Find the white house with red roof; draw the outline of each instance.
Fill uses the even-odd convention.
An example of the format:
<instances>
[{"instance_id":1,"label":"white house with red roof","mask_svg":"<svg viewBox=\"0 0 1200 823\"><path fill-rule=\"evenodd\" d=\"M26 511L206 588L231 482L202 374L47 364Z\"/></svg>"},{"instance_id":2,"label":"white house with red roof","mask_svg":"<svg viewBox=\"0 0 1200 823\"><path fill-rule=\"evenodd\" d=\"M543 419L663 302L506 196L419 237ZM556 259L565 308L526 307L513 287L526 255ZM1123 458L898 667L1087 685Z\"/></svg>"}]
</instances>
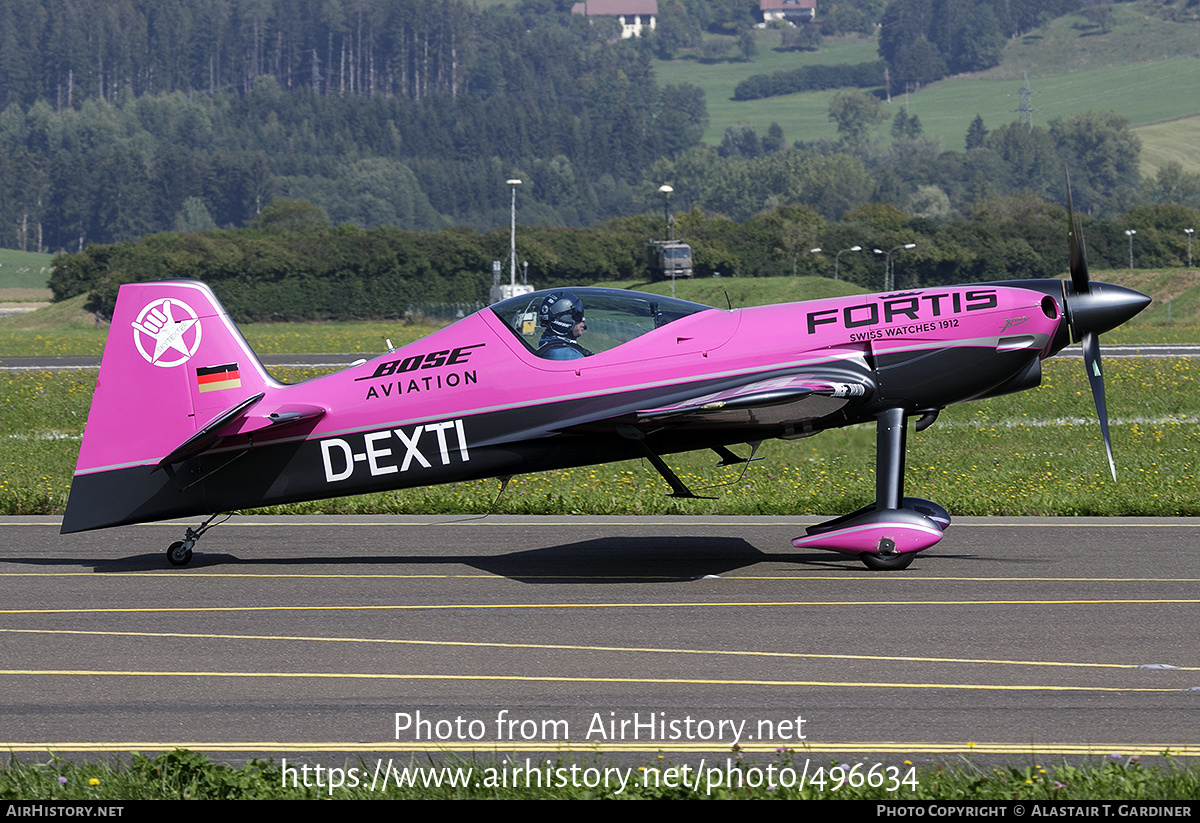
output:
<instances>
[{"instance_id":1,"label":"white house with red roof","mask_svg":"<svg viewBox=\"0 0 1200 823\"><path fill-rule=\"evenodd\" d=\"M810 22L815 18L816 0L760 0L760 12L765 23L769 23L777 20L798 24Z\"/></svg>"},{"instance_id":2,"label":"white house with red roof","mask_svg":"<svg viewBox=\"0 0 1200 823\"><path fill-rule=\"evenodd\" d=\"M657 0L585 0L572 6L572 13L590 17L615 17L622 26L622 39L641 36L645 32L649 32L655 29L658 10Z\"/></svg>"}]
</instances>

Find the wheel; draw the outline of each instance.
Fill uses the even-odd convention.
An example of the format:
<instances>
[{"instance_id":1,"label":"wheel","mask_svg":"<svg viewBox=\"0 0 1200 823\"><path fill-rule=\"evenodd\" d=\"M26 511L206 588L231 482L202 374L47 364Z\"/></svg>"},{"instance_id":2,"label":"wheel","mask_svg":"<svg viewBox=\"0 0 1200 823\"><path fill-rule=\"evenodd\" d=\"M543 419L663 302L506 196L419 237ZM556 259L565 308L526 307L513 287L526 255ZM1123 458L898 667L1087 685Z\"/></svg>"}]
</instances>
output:
<instances>
[{"instance_id":1,"label":"wheel","mask_svg":"<svg viewBox=\"0 0 1200 823\"><path fill-rule=\"evenodd\" d=\"M182 541L176 541L169 546L167 552L167 558L170 564L174 566L186 566L190 561L192 557L192 549Z\"/></svg>"},{"instance_id":2,"label":"wheel","mask_svg":"<svg viewBox=\"0 0 1200 823\"><path fill-rule=\"evenodd\" d=\"M886 557L870 552L859 553L859 558L868 569L875 571L900 571L908 568L915 558L915 552L895 554Z\"/></svg>"}]
</instances>

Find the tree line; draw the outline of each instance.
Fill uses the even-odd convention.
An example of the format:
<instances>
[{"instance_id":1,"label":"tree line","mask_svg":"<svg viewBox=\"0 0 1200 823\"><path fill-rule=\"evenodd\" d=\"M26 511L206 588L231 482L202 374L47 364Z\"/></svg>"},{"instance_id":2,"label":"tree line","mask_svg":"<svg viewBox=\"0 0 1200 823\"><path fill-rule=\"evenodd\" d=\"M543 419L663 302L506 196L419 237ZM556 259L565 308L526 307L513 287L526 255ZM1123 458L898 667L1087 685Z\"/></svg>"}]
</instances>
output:
<instances>
[{"instance_id":1,"label":"tree line","mask_svg":"<svg viewBox=\"0 0 1200 823\"><path fill-rule=\"evenodd\" d=\"M445 229L437 232L407 232L391 227L330 226L318 208L296 201L277 201L266 208L250 229L158 234L136 242L89 246L84 252L56 256L51 285L57 300L87 293L87 309L110 315L119 284L168 277L196 278L210 284L237 321L345 318L404 318L428 303L483 303L491 282L492 261L507 257L508 230ZM693 210L676 215L676 236L692 245L696 277L835 276L875 291L883 287L883 253L912 244L895 255L897 289L982 281L1065 276L1067 265L1067 214L1062 207L1031 193L982 200L971 219L946 222L911 215L881 202L850 209L836 223L803 206L780 206L739 222ZM662 217L634 216L586 229L518 227L518 261L528 261L529 282L539 288L646 279L646 238L661 235ZM1187 259L1187 229L1200 225L1200 210L1177 205L1139 205L1113 221L1081 216L1089 261L1094 268L1119 268L1128 264L1127 227L1136 227L1138 267L1184 266Z\"/></svg>"}]
</instances>

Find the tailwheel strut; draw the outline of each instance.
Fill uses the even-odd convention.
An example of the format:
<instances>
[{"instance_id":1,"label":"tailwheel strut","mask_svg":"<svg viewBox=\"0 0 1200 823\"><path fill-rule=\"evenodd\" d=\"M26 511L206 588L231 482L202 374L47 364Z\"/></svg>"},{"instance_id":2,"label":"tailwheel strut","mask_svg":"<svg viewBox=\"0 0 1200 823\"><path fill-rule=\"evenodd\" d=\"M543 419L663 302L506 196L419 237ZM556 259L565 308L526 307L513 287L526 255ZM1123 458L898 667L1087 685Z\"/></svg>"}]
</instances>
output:
<instances>
[{"instance_id":1,"label":"tailwheel strut","mask_svg":"<svg viewBox=\"0 0 1200 823\"><path fill-rule=\"evenodd\" d=\"M184 540L171 543L166 552L168 561L171 565L179 567L186 566L192 559L194 546L198 540L208 529L214 525L213 521L222 514L218 513L213 515L194 529L190 527L186 530ZM232 515L226 513L225 520L220 520L221 524Z\"/></svg>"}]
</instances>

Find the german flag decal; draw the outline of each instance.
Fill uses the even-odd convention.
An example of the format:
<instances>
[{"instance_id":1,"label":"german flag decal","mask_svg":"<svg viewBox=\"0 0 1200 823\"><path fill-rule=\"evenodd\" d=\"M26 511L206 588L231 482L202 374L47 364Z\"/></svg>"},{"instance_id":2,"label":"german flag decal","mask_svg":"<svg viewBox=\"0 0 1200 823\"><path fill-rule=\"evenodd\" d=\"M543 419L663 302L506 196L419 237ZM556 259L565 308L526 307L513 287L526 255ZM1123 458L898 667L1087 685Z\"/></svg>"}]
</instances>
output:
<instances>
[{"instance_id":1,"label":"german flag decal","mask_svg":"<svg viewBox=\"0 0 1200 823\"><path fill-rule=\"evenodd\" d=\"M200 368L196 369L198 388L200 393L241 387L239 370L237 362L224 365Z\"/></svg>"}]
</instances>

